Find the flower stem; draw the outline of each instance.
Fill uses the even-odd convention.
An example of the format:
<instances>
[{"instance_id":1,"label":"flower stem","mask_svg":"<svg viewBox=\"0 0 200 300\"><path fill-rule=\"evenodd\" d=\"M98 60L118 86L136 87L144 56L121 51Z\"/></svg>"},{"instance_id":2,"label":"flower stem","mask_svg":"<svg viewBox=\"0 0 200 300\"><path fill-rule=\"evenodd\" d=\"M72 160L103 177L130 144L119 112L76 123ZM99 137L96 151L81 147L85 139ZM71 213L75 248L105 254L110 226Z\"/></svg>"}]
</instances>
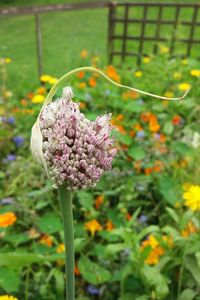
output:
<instances>
[{"instance_id":1,"label":"flower stem","mask_svg":"<svg viewBox=\"0 0 200 300\"><path fill-rule=\"evenodd\" d=\"M170 98L162 96L157 95L150 93L134 88L118 83L109 78L108 76L98 69L97 69L93 67L81 67L71 71L59 78L59 80L54 84L46 97L45 102L44 100L43 106L44 106L50 102L52 101L52 99L59 87L60 87L67 82L65 81L67 80L73 75L79 72L83 71L87 71L94 72L100 75L109 82L114 85L118 87L127 89L146 95L156 98L165 100L169 100L173 101L182 100L188 93L190 89L189 89L180 97L174 98Z\"/></svg>"},{"instance_id":2,"label":"flower stem","mask_svg":"<svg viewBox=\"0 0 200 300\"><path fill-rule=\"evenodd\" d=\"M72 201L72 192L68 190L67 191L67 187L65 184L60 187L59 188L59 195L61 206L62 215L64 227L64 232L65 254L65 258L66 280L66 300L74 300L75 298L75 292L74 265L74 237L73 222Z\"/></svg>"}]
</instances>

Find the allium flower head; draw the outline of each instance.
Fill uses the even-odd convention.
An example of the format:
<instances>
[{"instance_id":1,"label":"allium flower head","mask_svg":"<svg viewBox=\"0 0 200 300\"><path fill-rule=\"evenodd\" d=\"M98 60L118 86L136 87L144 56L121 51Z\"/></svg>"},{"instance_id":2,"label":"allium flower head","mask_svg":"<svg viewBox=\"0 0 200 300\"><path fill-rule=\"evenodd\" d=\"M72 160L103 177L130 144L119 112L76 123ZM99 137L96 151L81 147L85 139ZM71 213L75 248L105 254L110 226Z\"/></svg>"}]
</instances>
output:
<instances>
[{"instance_id":1,"label":"allium flower head","mask_svg":"<svg viewBox=\"0 0 200 300\"><path fill-rule=\"evenodd\" d=\"M73 190L86 188L90 186L95 186L103 173L111 168L112 161L117 151L113 146L114 142L114 138L110 136L112 129L110 124L111 114L107 114L102 116L98 116L95 121L90 121L79 111L79 104L72 101L73 93L70 87L63 88L63 94L61 98L44 106L37 121L33 127L32 132L31 144L32 152L36 157L44 166L50 178L53 180L56 187L66 182L69 189Z\"/></svg>"}]
</instances>

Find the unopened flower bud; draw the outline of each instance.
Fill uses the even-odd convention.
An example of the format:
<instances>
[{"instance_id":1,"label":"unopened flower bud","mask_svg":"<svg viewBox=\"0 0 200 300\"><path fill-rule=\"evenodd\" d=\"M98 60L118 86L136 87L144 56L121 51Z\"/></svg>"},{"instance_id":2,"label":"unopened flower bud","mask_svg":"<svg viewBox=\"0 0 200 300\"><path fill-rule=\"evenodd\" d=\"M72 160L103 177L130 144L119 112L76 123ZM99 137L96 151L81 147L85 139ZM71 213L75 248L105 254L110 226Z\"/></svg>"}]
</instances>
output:
<instances>
[{"instance_id":1,"label":"unopened flower bud","mask_svg":"<svg viewBox=\"0 0 200 300\"><path fill-rule=\"evenodd\" d=\"M49 177L54 181L54 186L58 187L60 185L67 183L69 189L73 190L86 188L95 185L105 171L111 168L111 162L115 155L117 150L113 148L114 140L110 135L112 128L110 124L111 114L107 114L103 116L98 116L95 121L90 121L86 119L84 115L80 112L78 104L72 101L73 93L70 87L63 88L63 94L61 98L44 106L41 111L37 120L32 129L31 146L32 152L39 162L43 164Z\"/></svg>"}]
</instances>

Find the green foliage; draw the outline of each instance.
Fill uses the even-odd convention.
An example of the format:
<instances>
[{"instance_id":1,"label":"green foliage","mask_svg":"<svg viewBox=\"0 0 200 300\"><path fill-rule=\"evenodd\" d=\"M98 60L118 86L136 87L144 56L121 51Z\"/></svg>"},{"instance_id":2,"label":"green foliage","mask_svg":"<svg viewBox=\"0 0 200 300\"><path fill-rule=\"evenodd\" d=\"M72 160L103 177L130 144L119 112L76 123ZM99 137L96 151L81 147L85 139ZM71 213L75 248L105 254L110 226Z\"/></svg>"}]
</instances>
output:
<instances>
[{"instance_id":1,"label":"green foliage","mask_svg":"<svg viewBox=\"0 0 200 300\"><path fill-rule=\"evenodd\" d=\"M183 196L188 184L200 185L199 156L200 139L199 134L199 78L192 77L190 72L193 68L200 69L199 62L188 59L188 65L183 65L181 60L169 59L167 55L161 54L156 56L151 56L148 64L141 64L142 78L133 76L137 68L116 70L122 83L162 95L169 91L176 96L180 95L179 84L185 82L193 86L188 98L180 106L175 102L156 101L146 96L131 93L111 86L106 82L93 74L84 74L83 78L73 77L70 83L74 89L76 100L81 102L82 111L91 121L106 111L112 112L116 145L119 150L113 165L113 169L105 174L95 188L85 191L75 191L73 201L74 224L75 230L76 300L87 300L91 299L108 300L118 299L123 300L198 300L200 284L200 269L199 212L193 212L185 205ZM7 227L0 227L1 248L0 253L0 294L13 293L20 299L54 300L63 298L65 281L64 268L63 235L62 223L57 193L41 167L31 157L29 146L30 130L39 112L41 104L32 103L30 92L37 96L39 86L33 86L20 86L20 92L13 89L13 96L6 98L3 94L0 106L0 118L14 116L16 123L10 124L7 119L2 118L0 133L0 215L7 212L15 212L17 219L15 223ZM17 136L24 136L24 143L18 148L12 139ZM94 233L87 223L95 219L99 224ZM88 58L79 61L79 65L91 64L95 58ZM90 87L89 80L92 76L96 79L96 88ZM183 76L179 80L173 76L177 71ZM48 82L45 86L44 96L51 86ZM14 160L7 158L10 154L15 155ZM101 62L97 62L97 66L102 68ZM80 87L80 83L84 83L86 87ZM4 92L8 88L3 86Z\"/></svg>"}]
</instances>

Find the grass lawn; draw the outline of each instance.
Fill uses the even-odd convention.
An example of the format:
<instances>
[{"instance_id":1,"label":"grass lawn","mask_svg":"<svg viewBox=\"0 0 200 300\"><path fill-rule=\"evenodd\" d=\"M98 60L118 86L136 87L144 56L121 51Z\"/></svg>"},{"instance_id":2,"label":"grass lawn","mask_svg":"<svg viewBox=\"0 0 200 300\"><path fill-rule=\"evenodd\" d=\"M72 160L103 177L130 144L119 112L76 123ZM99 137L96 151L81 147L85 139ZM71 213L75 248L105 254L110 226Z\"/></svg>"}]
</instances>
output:
<instances>
[{"instance_id":1,"label":"grass lawn","mask_svg":"<svg viewBox=\"0 0 200 300\"><path fill-rule=\"evenodd\" d=\"M43 43L43 58L44 72L56 76L60 76L69 70L78 66L79 53L85 48L90 52L97 53L101 58L103 65L107 62L107 23L108 14L107 9L98 9L96 10L87 10L71 12L63 12L49 13L41 15ZM33 16L12 17L0 18L0 56L5 57L9 57L14 61L9 66L9 87L15 85L15 90L19 92L21 86L28 89L36 84L38 79L37 74L37 67L34 18ZM73 2L82 2L84 1L56 0L29 0L28 5L32 5ZM12 1L1 1L0 7L27 5L26 0L16 0ZM133 33L137 35L140 31L140 25L131 24L129 28L129 34ZM171 31L170 27L162 26L162 35L170 37ZM156 33L154 25L148 25L148 36L152 36ZM181 17L183 18L190 19L192 11L188 9ZM133 49L139 46L128 40L128 50ZM172 9L167 9L165 17L173 19ZM155 18L157 13L156 9L150 13L150 18ZM186 33L185 26L180 32L180 37L184 37ZM152 43L148 43L145 49L147 52L152 47ZM138 9L133 12L139 17L140 11ZM122 25L118 24L118 32L122 31ZM121 42L116 41L117 45L121 49ZM178 49L183 49L181 44ZM199 31L194 34L198 35Z\"/></svg>"}]
</instances>

